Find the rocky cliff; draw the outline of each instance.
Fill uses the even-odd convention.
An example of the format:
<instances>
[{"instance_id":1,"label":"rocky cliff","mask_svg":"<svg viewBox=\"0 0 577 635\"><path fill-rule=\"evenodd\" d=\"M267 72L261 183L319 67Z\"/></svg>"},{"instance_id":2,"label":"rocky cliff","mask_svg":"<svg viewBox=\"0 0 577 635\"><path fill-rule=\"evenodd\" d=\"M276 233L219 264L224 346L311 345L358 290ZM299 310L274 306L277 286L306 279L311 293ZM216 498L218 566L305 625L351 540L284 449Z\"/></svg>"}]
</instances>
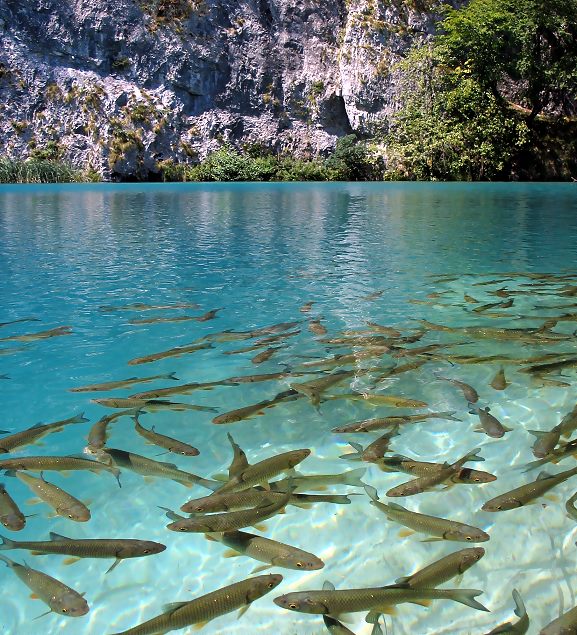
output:
<instances>
[{"instance_id":1,"label":"rocky cliff","mask_svg":"<svg viewBox=\"0 0 577 635\"><path fill-rule=\"evenodd\" d=\"M60 158L83 168L89 167L107 177L152 177L165 162L194 162L225 142L259 144L305 156L321 154L333 147L338 137L354 131L362 135L384 126L395 105L395 62L413 41L433 31L435 0L0 0L0 143L2 156Z\"/></svg>"}]
</instances>

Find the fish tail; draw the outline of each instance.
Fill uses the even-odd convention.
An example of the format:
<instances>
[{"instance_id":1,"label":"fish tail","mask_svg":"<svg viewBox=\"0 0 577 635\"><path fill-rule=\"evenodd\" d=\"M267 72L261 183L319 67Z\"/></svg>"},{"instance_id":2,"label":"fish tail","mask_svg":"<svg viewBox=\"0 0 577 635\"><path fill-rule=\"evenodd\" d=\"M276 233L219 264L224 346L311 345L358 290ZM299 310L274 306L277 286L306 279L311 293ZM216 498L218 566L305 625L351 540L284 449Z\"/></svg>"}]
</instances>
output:
<instances>
[{"instance_id":1,"label":"fish tail","mask_svg":"<svg viewBox=\"0 0 577 635\"><path fill-rule=\"evenodd\" d=\"M454 415L456 411L448 411L446 412L442 412L437 414L438 418L442 418L447 420L458 421L462 421L462 420L455 417Z\"/></svg>"},{"instance_id":2,"label":"fish tail","mask_svg":"<svg viewBox=\"0 0 577 635\"><path fill-rule=\"evenodd\" d=\"M519 593L516 589L513 589L512 594L516 607L514 612L518 617L522 618L526 613L525 605Z\"/></svg>"},{"instance_id":3,"label":"fish tail","mask_svg":"<svg viewBox=\"0 0 577 635\"><path fill-rule=\"evenodd\" d=\"M481 456L476 453L481 452L481 448L475 448L465 455L461 461L465 462L474 461L485 461L485 459Z\"/></svg>"},{"instance_id":4,"label":"fish tail","mask_svg":"<svg viewBox=\"0 0 577 635\"><path fill-rule=\"evenodd\" d=\"M359 460L362 458L362 454L364 450L362 446L355 442L348 442L355 450L355 452L345 454L340 456L339 458L347 460Z\"/></svg>"},{"instance_id":5,"label":"fish tail","mask_svg":"<svg viewBox=\"0 0 577 635\"><path fill-rule=\"evenodd\" d=\"M15 548L16 543L12 540L0 534L0 538L2 541L2 543L0 543L0 550L4 550L11 549Z\"/></svg>"},{"instance_id":6,"label":"fish tail","mask_svg":"<svg viewBox=\"0 0 577 635\"><path fill-rule=\"evenodd\" d=\"M171 372L166 375L166 379L170 379L175 381L179 381L179 379L176 374L176 372Z\"/></svg>"},{"instance_id":7,"label":"fish tail","mask_svg":"<svg viewBox=\"0 0 577 635\"><path fill-rule=\"evenodd\" d=\"M89 421L89 419L85 417L84 416L84 412L81 412L70 420L70 423L81 423Z\"/></svg>"},{"instance_id":8,"label":"fish tail","mask_svg":"<svg viewBox=\"0 0 577 635\"><path fill-rule=\"evenodd\" d=\"M365 486L361 479L366 474L366 468L360 468L347 472L343 481L343 484L354 486L362 487L366 487Z\"/></svg>"},{"instance_id":9,"label":"fish tail","mask_svg":"<svg viewBox=\"0 0 577 635\"><path fill-rule=\"evenodd\" d=\"M451 590L450 597L455 601L463 604L475 609L488 612L489 610L483 605L474 598L484 592L478 590L472 589L454 589L456 590Z\"/></svg>"}]
</instances>

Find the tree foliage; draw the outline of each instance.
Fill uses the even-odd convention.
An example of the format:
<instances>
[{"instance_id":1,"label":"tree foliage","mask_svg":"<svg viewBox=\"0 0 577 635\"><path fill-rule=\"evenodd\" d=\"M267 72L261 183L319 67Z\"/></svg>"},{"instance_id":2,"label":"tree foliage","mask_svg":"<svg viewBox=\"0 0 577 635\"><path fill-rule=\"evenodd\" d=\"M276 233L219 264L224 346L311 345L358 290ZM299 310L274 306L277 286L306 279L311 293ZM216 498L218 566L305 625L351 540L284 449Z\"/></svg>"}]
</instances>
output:
<instances>
[{"instance_id":1,"label":"tree foliage","mask_svg":"<svg viewBox=\"0 0 577 635\"><path fill-rule=\"evenodd\" d=\"M436 38L436 47L451 67L466 66L470 69L472 77L482 86L490 90L497 98L504 98L504 89L511 86L511 81L515 82L516 92L531 110L530 119L534 118L546 108L571 113L577 96L577 0L472 0L464 9L446 9L444 21L440 24L442 34Z\"/></svg>"}]
</instances>

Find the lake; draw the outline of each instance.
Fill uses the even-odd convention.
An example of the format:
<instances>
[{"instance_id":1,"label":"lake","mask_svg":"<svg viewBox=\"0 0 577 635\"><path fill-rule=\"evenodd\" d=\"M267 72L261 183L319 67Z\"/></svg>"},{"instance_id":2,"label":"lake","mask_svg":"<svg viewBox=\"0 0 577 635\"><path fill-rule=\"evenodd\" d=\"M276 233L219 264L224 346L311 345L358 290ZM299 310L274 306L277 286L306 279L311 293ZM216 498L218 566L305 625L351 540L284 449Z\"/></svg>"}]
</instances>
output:
<instances>
[{"instance_id":1,"label":"lake","mask_svg":"<svg viewBox=\"0 0 577 635\"><path fill-rule=\"evenodd\" d=\"M250 464L293 450L310 450L285 489L303 475L342 475L308 493L340 496L340 501L294 506L242 530L303 549L324 561L324 568L307 571L275 567L262 573L282 574L284 580L238 619L234 611L208 622L201 633L315 635L327 632L321 616L289 611L272 602L289 591L320 590L327 579L339 589L384 586L470 544L408 533L371 502L360 481L377 489L380 501L397 503L410 510L464 523L488 532L484 556L457 581L445 582L440 588L477 589L486 613L449 600L434 600L429 608L403 602L386 621L388 635L479 635L514 617L513 588L524 598L533 634L577 603L577 521L568 516L564 503L577 489L577 478L569 478L530 505L497 513L480 510L488 500L536 479L542 469L554 475L576 466L573 458L527 471L536 437L527 431L549 431L576 407L575 375L577 294L577 188L575 184L313 183L206 184L0 186L0 324L0 379L3 406L0 427L9 434L83 414L86 421L66 425L1 457L72 455L110 461L87 437L94 423L126 406L130 395L172 387L158 398L200 408L140 405L139 424L198 448L197 457L173 454L137 434L132 416L122 416L108 424L106 447L135 453L211 480L213 489L227 476L233 453L227 434L245 451ZM0 554L57 578L85 596L91 611L77 618L55 613L33 620L48 609L8 567L0 565L2 635L49 633L108 635L123 632L163 612L165 603L184 602L246 578L262 563L246 556L228 557L227 546L197 533L169 531L165 508L187 517L179 508L188 500L210 494L211 489L136 472L120 465L120 483L108 472L44 470L43 477L88 505L92 518L85 523L54 515L19 478L2 477L2 483L28 519L22 531L0 530L9 540L47 541L51 531L71 538L143 539L167 546L160 554L124 560L107 574L115 559L85 558L69 566L62 555L35 556L24 550L5 550ZM400 455L446 466L448 477L417 496L387 497L385 492L413 477L354 457L353 443L367 446L388 428L353 434L331 430L361 420L427 413L446 415L399 425L386 456ZM488 483L453 483L451 466L475 448L484 460L465 464L496 476ZM496 437L475 430L481 421L474 407L486 408L509 430ZM215 425L215 417L261 402L246 419ZM372 633L364 612L353 613L347 627L359 635ZM125 387L90 393L70 389L129 379ZM477 390L479 401L471 407L459 386L446 380L463 381ZM491 386L502 368L506 387ZM207 384L178 394L181 384ZM231 378L268 374L249 382ZM309 387L331 375L325 388ZM119 399L103 406L92 399Z\"/></svg>"}]
</instances>

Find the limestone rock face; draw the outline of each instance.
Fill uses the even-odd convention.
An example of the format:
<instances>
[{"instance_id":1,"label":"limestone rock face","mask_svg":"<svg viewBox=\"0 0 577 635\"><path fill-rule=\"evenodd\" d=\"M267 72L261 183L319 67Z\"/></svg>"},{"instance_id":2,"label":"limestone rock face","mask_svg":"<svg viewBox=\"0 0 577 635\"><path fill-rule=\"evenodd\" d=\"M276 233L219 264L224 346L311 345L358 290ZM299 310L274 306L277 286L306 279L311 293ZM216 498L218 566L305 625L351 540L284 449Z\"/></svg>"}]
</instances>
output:
<instances>
[{"instance_id":1,"label":"limestone rock face","mask_svg":"<svg viewBox=\"0 0 577 635\"><path fill-rule=\"evenodd\" d=\"M396 106L394 64L412 42L433 32L436 0L65 0L0 0L0 139L1 155L21 159L31 156L64 159L81 168L91 168L107 178L153 177L166 162L194 162L225 143L262 145L304 156L323 154L333 147L338 137L353 132L364 135L384 126Z\"/></svg>"}]
</instances>

